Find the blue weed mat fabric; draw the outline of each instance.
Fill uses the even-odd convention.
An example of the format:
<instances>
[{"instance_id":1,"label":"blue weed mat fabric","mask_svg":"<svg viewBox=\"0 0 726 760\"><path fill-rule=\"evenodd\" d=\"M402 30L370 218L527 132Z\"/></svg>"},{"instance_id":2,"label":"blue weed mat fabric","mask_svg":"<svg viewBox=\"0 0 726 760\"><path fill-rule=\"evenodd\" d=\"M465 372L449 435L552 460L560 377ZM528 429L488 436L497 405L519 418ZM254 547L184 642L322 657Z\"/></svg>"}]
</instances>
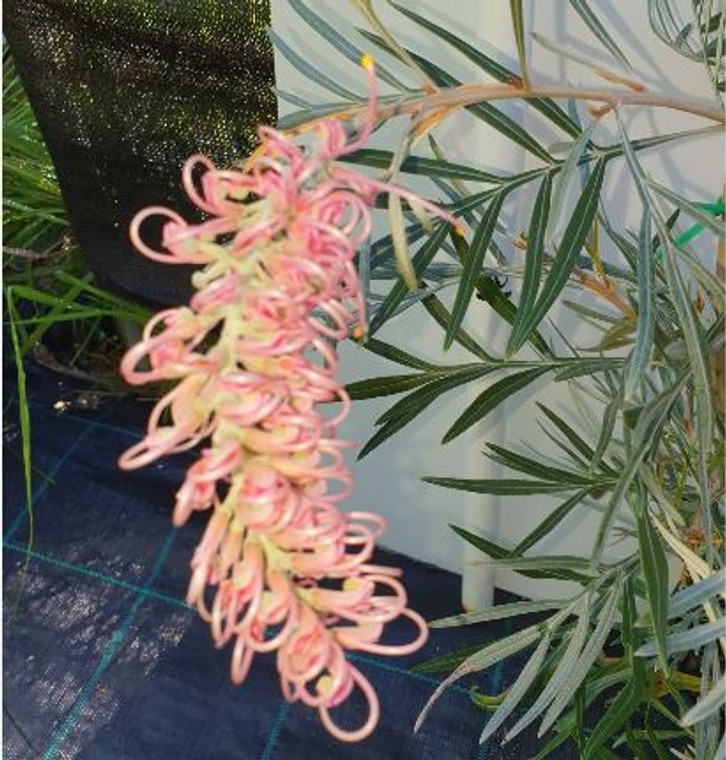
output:
<instances>
[{"instance_id":1,"label":"blue weed mat fabric","mask_svg":"<svg viewBox=\"0 0 726 760\"><path fill-rule=\"evenodd\" d=\"M150 406L132 397L100 397L28 362L28 392L31 408L34 505L32 551L26 552L31 528L24 496L20 438L13 372L6 373L4 423L4 653L4 760L165 760L303 760L314 759L488 760L531 757L540 748L533 731L502 747L505 726L482 748L477 741L488 715L472 703L468 689L474 685L484 694L501 693L516 677L526 653L460 682L445 692L418 734L413 736L414 721L444 674L423 675L410 672L413 664L462 648L479 645L532 622L526 619L431 632L426 648L412 656L394 659L354 653L351 658L377 689L381 703L381 720L373 736L358 744L341 744L326 734L315 710L282 700L273 656L258 656L243 687L234 687L228 677L230 648L215 650L206 624L184 603L190 558L207 519L202 514L177 531L170 524L172 500L190 458L181 456L130 474L116 468L117 456L141 435ZM402 566L411 604L429 620L459 612L460 576L382 550L377 560ZM340 724L352 727L362 722L362 703L354 696L334 714ZM405 640L411 631L405 622L391 624L391 640ZM555 758L577 757L572 751L558 748Z\"/></svg>"}]
</instances>

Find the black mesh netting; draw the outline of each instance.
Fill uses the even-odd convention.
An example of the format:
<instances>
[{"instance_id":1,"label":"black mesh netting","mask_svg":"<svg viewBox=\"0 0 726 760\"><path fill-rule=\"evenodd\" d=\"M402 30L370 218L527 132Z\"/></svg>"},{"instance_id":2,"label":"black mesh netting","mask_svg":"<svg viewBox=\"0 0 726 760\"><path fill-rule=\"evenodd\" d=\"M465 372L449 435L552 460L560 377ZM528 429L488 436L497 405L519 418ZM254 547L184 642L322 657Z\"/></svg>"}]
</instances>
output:
<instances>
[{"instance_id":1,"label":"black mesh netting","mask_svg":"<svg viewBox=\"0 0 726 760\"><path fill-rule=\"evenodd\" d=\"M147 260L130 246L127 226L137 210L149 205L169 205L191 220L196 215L180 187L180 170L187 156L201 151L223 166L250 153L257 123L275 120L273 52L265 31L270 19L269 0L7 0L4 5L4 32L54 162L74 233L89 263L102 283L152 302L177 303L188 293L190 272L186 267L170 267Z\"/></svg>"}]
</instances>

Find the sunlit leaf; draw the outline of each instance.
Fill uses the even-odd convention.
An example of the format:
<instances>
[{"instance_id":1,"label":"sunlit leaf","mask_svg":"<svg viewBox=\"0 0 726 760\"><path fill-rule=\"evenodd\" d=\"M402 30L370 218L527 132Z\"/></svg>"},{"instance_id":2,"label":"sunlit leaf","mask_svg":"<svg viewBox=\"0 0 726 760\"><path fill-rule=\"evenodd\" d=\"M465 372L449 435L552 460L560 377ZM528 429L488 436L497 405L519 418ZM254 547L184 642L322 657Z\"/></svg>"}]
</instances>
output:
<instances>
[{"instance_id":1,"label":"sunlit leaf","mask_svg":"<svg viewBox=\"0 0 726 760\"><path fill-rule=\"evenodd\" d=\"M519 615L536 613L563 608L568 602L561 600L515 602L507 604L500 604L472 612L463 613L429 622L430 628L444 628L475 624L508 618Z\"/></svg>"},{"instance_id":2,"label":"sunlit leaf","mask_svg":"<svg viewBox=\"0 0 726 760\"><path fill-rule=\"evenodd\" d=\"M601 651L614 622L622 589L622 578L618 578L612 587L603 606L597 623L588 641L546 713L537 735L543 736L563 711L587 675Z\"/></svg>"},{"instance_id":3,"label":"sunlit leaf","mask_svg":"<svg viewBox=\"0 0 726 760\"><path fill-rule=\"evenodd\" d=\"M546 632L528 662L523 668L515 681L508 689L506 697L493 716L487 721L480 737L480 744L486 743L516 708L539 674L548 651L551 641L550 633Z\"/></svg>"}]
</instances>

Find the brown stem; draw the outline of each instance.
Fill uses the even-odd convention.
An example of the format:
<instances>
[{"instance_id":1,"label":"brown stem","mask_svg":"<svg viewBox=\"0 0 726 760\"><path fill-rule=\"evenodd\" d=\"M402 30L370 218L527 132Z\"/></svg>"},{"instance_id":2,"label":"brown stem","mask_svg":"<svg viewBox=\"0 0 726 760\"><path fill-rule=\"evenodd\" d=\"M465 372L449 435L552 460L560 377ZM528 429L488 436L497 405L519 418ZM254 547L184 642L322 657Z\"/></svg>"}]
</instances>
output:
<instances>
[{"instance_id":1,"label":"brown stem","mask_svg":"<svg viewBox=\"0 0 726 760\"><path fill-rule=\"evenodd\" d=\"M726 115L723 109L715 106L709 101L697 99L689 100L661 93L617 89L591 88L583 89L565 86L536 86L525 89L519 84L468 84L414 97L406 97L381 105L376 116L381 122L398 115L415 114L419 116L433 110L449 111L492 100L553 98L596 101L603 104L600 116L615 108L637 106L669 109L702 117L721 124L726 123ZM349 118L365 110L368 104L363 103L340 107L340 111L316 118L287 130L287 134L293 135L305 132L312 124L327 118Z\"/></svg>"},{"instance_id":2,"label":"brown stem","mask_svg":"<svg viewBox=\"0 0 726 760\"><path fill-rule=\"evenodd\" d=\"M490 100L553 98L564 99L587 100L604 103L612 108L617 107L638 106L666 108L700 116L722 124L726 122L723 109L716 107L706 100L687 100L662 93L602 88L588 88L584 89L566 86L534 86L526 89L508 84L469 84L406 100L381 107L378 118L385 119L395 115L440 108L463 107Z\"/></svg>"}]
</instances>

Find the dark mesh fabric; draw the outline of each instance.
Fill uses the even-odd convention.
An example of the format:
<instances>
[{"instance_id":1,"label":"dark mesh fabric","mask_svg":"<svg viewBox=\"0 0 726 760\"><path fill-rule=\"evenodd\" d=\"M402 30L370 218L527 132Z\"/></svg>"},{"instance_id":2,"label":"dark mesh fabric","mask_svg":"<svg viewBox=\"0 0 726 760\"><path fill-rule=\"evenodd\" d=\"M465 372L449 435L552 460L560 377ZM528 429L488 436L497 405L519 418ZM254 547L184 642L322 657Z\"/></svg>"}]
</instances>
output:
<instances>
[{"instance_id":1,"label":"dark mesh fabric","mask_svg":"<svg viewBox=\"0 0 726 760\"><path fill-rule=\"evenodd\" d=\"M532 651L523 652L456 683L444 693L417 735L413 734L414 721L446 673L413 673L412 665L461 649L481 646L538 621L533 615L450 629L433 629L424 650L405 657L387 657L356 652L347 655L378 690L382 716L374 735L356 745L337 742L323 729L316 711L299 703L288 705L281 695L274 654L257 655L247 681L237 688L229 680L230 645L215 649L206 623L185 602L192 556L209 516L197 512L181 530L170 527L175 492L193 455L186 452L130 474L117 469L118 454L141 438L150 408L133 397L108 398L28 361L27 392L32 421L34 539L28 554L29 524L24 492L14 368L6 366L4 423L3 534L3 760L522 760L533 757L542 746L535 724L509 744L500 743L519 715L514 715L485 746L477 740L490 714L472 704L470 686L492 696L511 686ZM382 549L372 562L401 567L412 607L430 620L459 612L461 577ZM334 711L335 720L350 728L360 725L366 714L359 694ZM385 642L410 641L411 624L399 619L387 625ZM550 755L557 760L575 760L580 754L568 743ZM511 596L498 592L497 603L515 601Z\"/></svg>"},{"instance_id":2,"label":"dark mesh fabric","mask_svg":"<svg viewBox=\"0 0 726 760\"><path fill-rule=\"evenodd\" d=\"M89 263L103 284L156 303L177 303L189 292L189 269L155 264L134 251L128 239L128 223L138 210L149 205L168 205L190 220L196 217L180 186L180 170L187 156L202 151L221 166L248 155L254 143L256 124L275 120L273 51L264 30L270 19L269 0L7 0L4 5L4 31L54 162L75 235Z\"/></svg>"}]
</instances>

